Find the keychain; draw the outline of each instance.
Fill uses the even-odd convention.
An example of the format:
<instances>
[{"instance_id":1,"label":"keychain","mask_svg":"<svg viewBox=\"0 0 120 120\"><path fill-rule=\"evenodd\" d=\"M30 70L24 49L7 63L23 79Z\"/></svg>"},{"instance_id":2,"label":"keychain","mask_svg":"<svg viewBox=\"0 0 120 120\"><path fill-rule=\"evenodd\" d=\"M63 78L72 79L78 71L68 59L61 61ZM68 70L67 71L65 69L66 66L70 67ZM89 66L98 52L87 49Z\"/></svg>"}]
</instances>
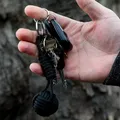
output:
<instances>
[{"instance_id":1,"label":"keychain","mask_svg":"<svg viewBox=\"0 0 120 120\"><path fill-rule=\"evenodd\" d=\"M64 87L67 88L67 81L65 80L63 70L65 65L64 60L64 58L66 54L65 52L70 50L72 49L72 45L68 39L67 35L65 33L59 24L55 19L49 19L49 12L46 10L48 14L47 18L46 19L41 21L35 20L37 35L36 44L38 51L38 59L42 68L44 76L46 77L47 83L46 88L41 92L36 95L33 99L33 107L36 113L40 115L41 116L49 116L57 111L59 104L58 100L55 94L53 89L55 84L57 83L57 73L59 73L61 79Z\"/></svg>"}]
</instances>

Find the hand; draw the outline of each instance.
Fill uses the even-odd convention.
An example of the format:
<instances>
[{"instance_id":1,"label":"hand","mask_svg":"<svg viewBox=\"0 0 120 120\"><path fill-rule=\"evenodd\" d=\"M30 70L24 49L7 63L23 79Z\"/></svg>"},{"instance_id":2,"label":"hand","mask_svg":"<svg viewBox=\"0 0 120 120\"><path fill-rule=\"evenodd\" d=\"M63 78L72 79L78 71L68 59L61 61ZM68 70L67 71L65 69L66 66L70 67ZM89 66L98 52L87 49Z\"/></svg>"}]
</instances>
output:
<instances>
[{"instance_id":1,"label":"hand","mask_svg":"<svg viewBox=\"0 0 120 120\"><path fill-rule=\"evenodd\" d=\"M50 14L56 17L57 20L63 28L64 30L67 34L69 38L69 39L73 45L73 49L69 52L67 53L68 57L65 61L65 66L64 71L65 77L74 80L79 80L83 82L103 82L108 75L110 71L114 61L120 49L120 20L114 12L106 8L94 0L76 0L79 6L89 15L92 20L93 21L83 23L83 22L76 21L66 17L62 16L50 11ZM16 33L17 38L20 40L18 47L19 51L30 55L37 56L37 49L35 45L36 37L37 36L35 31L33 31L26 29L20 28ZM37 20L41 19L46 18L47 14L45 10L41 8L34 6L26 6L25 11L26 15L32 18L39 19ZM42 70L40 65L36 63L32 63L30 66L30 70L35 73L38 74L42 75Z\"/></svg>"}]
</instances>

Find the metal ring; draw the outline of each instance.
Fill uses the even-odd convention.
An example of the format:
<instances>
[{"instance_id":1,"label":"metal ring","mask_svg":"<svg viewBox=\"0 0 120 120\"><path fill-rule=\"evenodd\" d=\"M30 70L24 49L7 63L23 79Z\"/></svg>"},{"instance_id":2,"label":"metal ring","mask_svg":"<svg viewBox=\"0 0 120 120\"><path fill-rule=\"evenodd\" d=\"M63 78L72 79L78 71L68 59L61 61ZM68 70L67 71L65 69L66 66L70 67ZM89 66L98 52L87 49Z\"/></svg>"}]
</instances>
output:
<instances>
[{"instance_id":1,"label":"metal ring","mask_svg":"<svg viewBox=\"0 0 120 120\"><path fill-rule=\"evenodd\" d=\"M48 20L50 16L50 13L47 9L43 8L47 13L47 17L43 20Z\"/></svg>"},{"instance_id":2,"label":"metal ring","mask_svg":"<svg viewBox=\"0 0 120 120\"><path fill-rule=\"evenodd\" d=\"M47 36L46 35L43 41L43 46L45 49L46 44L46 40Z\"/></svg>"},{"instance_id":3,"label":"metal ring","mask_svg":"<svg viewBox=\"0 0 120 120\"><path fill-rule=\"evenodd\" d=\"M43 19L39 20L34 19L35 24L37 22L39 24L42 22L40 21L48 20L50 16L50 13L47 9L43 8L47 13L47 17Z\"/></svg>"}]
</instances>

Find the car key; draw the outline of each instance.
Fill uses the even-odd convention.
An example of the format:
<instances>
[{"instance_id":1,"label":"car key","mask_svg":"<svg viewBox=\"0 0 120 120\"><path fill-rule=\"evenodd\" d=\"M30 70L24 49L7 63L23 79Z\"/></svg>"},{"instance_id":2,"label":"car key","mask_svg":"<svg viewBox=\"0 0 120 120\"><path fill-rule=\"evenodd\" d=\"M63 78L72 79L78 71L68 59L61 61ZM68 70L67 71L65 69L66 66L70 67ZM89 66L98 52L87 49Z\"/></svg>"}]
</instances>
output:
<instances>
[{"instance_id":1,"label":"car key","mask_svg":"<svg viewBox=\"0 0 120 120\"><path fill-rule=\"evenodd\" d=\"M65 51L68 51L72 49L72 45L69 40L66 33L65 33L60 25L55 19L50 19L52 20L45 20L44 22L51 35L55 37L59 42L61 46L62 46Z\"/></svg>"}]
</instances>

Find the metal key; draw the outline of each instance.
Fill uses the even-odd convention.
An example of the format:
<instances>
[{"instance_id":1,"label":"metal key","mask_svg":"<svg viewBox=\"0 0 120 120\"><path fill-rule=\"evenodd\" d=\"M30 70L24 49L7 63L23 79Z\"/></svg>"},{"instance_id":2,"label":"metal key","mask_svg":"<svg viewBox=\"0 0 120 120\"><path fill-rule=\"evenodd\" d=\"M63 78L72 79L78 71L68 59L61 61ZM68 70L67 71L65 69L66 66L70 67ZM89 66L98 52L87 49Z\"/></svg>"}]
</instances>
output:
<instances>
[{"instance_id":1,"label":"metal key","mask_svg":"<svg viewBox=\"0 0 120 120\"><path fill-rule=\"evenodd\" d=\"M67 82L64 76L63 70L59 70L59 74L63 85L63 87L67 89Z\"/></svg>"},{"instance_id":2,"label":"metal key","mask_svg":"<svg viewBox=\"0 0 120 120\"><path fill-rule=\"evenodd\" d=\"M60 77L62 81L64 87L67 88L67 83L65 79L63 71L64 65L64 52L60 47L58 43L57 45L56 39L50 38L49 37L47 41L47 38L44 42L44 46L46 51L50 56L53 60L54 61L54 65L56 69L56 73L57 75L57 70L58 70ZM56 82L58 81L53 81L54 84L58 83ZM58 52L57 51L59 51L59 55ZM60 53L61 51L61 55Z\"/></svg>"},{"instance_id":3,"label":"metal key","mask_svg":"<svg viewBox=\"0 0 120 120\"><path fill-rule=\"evenodd\" d=\"M53 62L53 65L56 71L54 74L58 75L57 74L57 68L58 62L60 58L55 52L55 51L57 48L57 43L55 39L50 36L51 37L48 37L44 42L43 40L43 45L45 49L46 52L50 58ZM57 83L57 79L54 79L53 82L53 84L56 84Z\"/></svg>"}]
</instances>

